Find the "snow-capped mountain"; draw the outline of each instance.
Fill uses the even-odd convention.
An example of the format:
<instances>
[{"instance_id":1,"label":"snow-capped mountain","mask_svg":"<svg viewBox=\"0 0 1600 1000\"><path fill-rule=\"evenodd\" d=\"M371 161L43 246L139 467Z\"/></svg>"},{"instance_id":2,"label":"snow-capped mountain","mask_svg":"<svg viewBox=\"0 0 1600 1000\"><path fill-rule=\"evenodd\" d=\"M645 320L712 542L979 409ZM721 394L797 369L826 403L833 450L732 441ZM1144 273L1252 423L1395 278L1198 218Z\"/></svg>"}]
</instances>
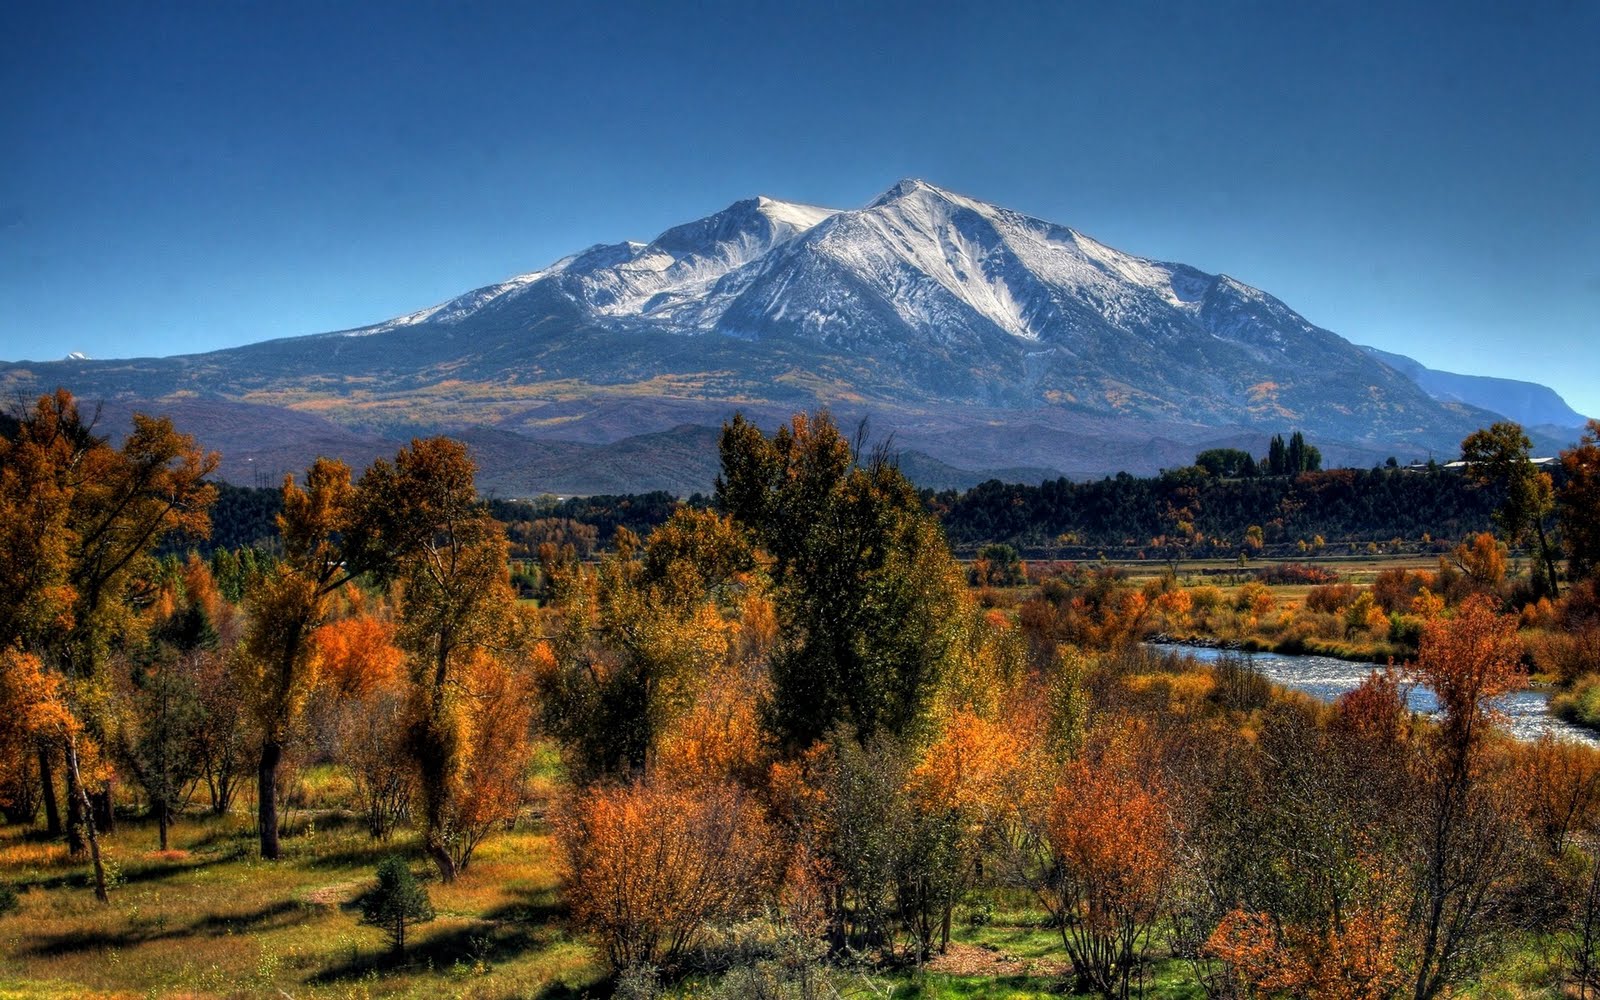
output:
<instances>
[{"instance_id":1,"label":"snow-capped mountain","mask_svg":"<svg viewBox=\"0 0 1600 1000\"><path fill-rule=\"evenodd\" d=\"M597 446L677 428L715 426L736 407L773 422L804 406L830 405L844 417L869 416L902 444L961 469L1017 467L1087 474L1179 464L1205 443L1256 446L1272 433L1301 428L1331 456L1356 459L1452 448L1487 415L1469 406L1434 399L1406 376L1263 292L1223 275L1130 255L1068 228L907 179L861 209L843 211L756 197L642 242L595 246L545 267L377 325L173 359L0 367L0 389L35 388L57 380L88 395L255 405L247 432L260 428L261 407L290 410L366 440L433 430L493 432L497 457L518 452L507 442L556 439ZM530 470L501 477L503 490L563 489ZM230 448L252 447L248 433L232 435Z\"/></svg>"}]
</instances>

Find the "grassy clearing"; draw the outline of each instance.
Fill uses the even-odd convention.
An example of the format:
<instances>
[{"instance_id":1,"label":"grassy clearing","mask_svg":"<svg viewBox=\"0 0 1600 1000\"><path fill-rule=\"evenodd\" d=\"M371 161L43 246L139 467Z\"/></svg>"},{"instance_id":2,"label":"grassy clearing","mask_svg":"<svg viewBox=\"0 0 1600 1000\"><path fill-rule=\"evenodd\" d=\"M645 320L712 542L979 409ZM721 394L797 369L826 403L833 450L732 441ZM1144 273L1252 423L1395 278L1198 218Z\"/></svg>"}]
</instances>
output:
<instances>
[{"instance_id":1,"label":"grassy clearing","mask_svg":"<svg viewBox=\"0 0 1600 1000\"><path fill-rule=\"evenodd\" d=\"M469 872L455 885L428 884L439 918L417 928L404 960L392 960L379 930L359 925L356 900L372 881L376 862L391 851L411 856L419 873L425 869L412 836L402 834L390 845L375 844L357 824L320 818L315 827L285 841L285 859L272 863L255 860L252 828L241 816L184 820L173 829L173 851L156 853L154 827L125 821L104 843L117 880L110 906L99 906L86 886L84 865L69 861L62 846L35 839L15 827L0 828L0 877L18 885L20 909L0 919L0 997L260 996L325 997L555 997L577 995L599 981L602 972L591 947L569 935L559 902L550 836L537 826L496 836L483 845Z\"/></svg>"}]
</instances>

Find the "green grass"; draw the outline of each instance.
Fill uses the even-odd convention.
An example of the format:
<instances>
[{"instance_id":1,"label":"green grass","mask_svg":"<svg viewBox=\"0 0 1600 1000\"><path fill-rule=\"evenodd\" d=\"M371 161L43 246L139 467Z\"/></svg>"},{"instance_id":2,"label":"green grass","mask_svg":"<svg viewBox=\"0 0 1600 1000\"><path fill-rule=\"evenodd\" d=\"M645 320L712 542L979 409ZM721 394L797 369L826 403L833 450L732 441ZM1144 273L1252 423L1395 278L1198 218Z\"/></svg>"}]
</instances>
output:
<instances>
[{"instance_id":1,"label":"green grass","mask_svg":"<svg viewBox=\"0 0 1600 1000\"><path fill-rule=\"evenodd\" d=\"M400 997L549 997L575 995L599 982L602 973L592 948L569 934L560 905L549 834L538 827L500 834L483 844L469 871L454 886L427 883L439 918L416 928L403 961L390 959L380 931L360 925L353 901L371 884L377 860L394 850L411 856L419 873L427 869L408 835L389 845L374 844L357 824L320 817L312 830L284 841L285 858L269 863L254 858L254 836L243 816L177 823L171 853L157 854L153 826L123 822L104 845L117 879L109 907L96 903L86 881L86 865L66 859L63 848L11 827L0 828L0 877L18 885L19 909L0 918L0 998L185 996Z\"/></svg>"}]
</instances>

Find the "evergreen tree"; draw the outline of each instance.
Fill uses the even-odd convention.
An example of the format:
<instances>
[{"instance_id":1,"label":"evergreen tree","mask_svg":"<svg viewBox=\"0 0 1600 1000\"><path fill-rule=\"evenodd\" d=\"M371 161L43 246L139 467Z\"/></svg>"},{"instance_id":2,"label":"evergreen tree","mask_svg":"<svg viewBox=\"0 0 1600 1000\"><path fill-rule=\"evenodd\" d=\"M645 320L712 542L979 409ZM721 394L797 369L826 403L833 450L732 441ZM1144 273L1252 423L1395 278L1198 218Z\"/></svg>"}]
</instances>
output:
<instances>
[{"instance_id":1,"label":"evergreen tree","mask_svg":"<svg viewBox=\"0 0 1600 1000\"><path fill-rule=\"evenodd\" d=\"M1267 459L1267 474L1271 476L1282 476L1288 471L1288 465L1285 444L1281 434L1273 437L1269 445L1269 451Z\"/></svg>"},{"instance_id":2,"label":"evergreen tree","mask_svg":"<svg viewBox=\"0 0 1600 1000\"><path fill-rule=\"evenodd\" d=\"M426 890L415 878L403 857L391 856L380 863L377 870L377 887L364 901L362 923L381 928L388 938L395 953L403 953L407 928L411 925L432 920L435 914Z\"/></svg>"}]
</instances>

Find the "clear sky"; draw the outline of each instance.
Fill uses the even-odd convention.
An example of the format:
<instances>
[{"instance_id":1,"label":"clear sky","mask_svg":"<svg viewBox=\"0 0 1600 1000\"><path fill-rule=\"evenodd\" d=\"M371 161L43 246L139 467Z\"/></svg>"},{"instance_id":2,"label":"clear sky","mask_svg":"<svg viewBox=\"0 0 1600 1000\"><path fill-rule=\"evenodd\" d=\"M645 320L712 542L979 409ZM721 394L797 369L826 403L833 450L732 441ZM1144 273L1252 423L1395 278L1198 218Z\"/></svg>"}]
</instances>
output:
<instances>
[{"instance_id":1,"label":"clear sky","mask_svg":"<svg viewBox=\"0 0 1600 1000\"><path fill-rule=\"evenodd\" d=\"M838 207L858 207L906 175L1074 227L1129 252L1228 273L1277 295L1319 325L1448 370L1534 379L1557 387L1580 412L1600 413L1600 1L1403 3L779 3L64 4L19 0L0 11L0 359L180 353L376 322L542 265L594 242L640 239L758 193Z\"/></svg>"}]
</instances>

